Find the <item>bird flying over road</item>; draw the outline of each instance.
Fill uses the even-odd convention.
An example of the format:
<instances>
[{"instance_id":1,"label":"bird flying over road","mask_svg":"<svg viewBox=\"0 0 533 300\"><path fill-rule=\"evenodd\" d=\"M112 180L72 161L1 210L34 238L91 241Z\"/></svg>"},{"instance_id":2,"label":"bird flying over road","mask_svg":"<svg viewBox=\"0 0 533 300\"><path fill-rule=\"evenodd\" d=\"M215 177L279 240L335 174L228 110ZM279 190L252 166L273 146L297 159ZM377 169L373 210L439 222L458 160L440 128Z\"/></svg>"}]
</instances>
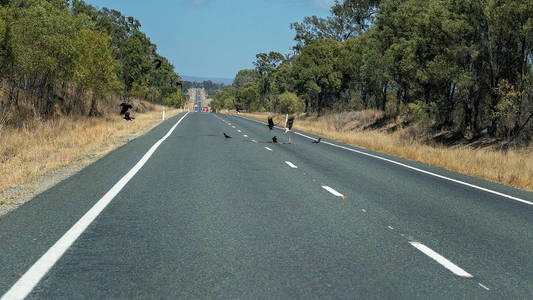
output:
<instances>
[{"instance_id":1,"label":"bird flying over road","mask_svg":"<svg viewBox=\"0 0 533 300\"><path fill-rule=\"evenodd\" d=\"M162 63L163 62L159 59L155 59L154 62L155 64L156 62L156 64L155 68L158 69L161 67Z\"/></svg>"},{"instance_id":2,"label":"bird flying over road","mask_svg":"<svg viewBox=\"0 0 533 300\"><path fill-rule=\"evenodd\" d=\"M233 138L225 133L223 133L225 138L227 139L228 138Z\"/></svg>"},{"instance_id":3,"label":"bird flying over road","mask_svg":"<svg viewBox=\"0 0 533 300\"><path fill-rule=\"evenodd\" d=\"M134 120L136 118L130 117L130 113L128 112L126 112L124 118L125 120L130 121Z\"/></svg>"},{"instance_id":4,"label":"bird flying over road","mask_svg":"<svg viewBox=\"0 0 533 300\"><path fill-rule=\"evenodd\" d=\"M268 125L267 125L270 130L272 130L275 124L274 123L272 117L268 117Z\"/></svg>"},{"instance_id":5,"label":"bird flying over road","mask_svg":"<svg viewBox=\"0 0 533 300\"><path fill-rule=\"evenodd\" d=\"M316 144L320 143L321 139L322 138L319 138L311 143Z\"/></svg>"},{"instance_id":6,"label":"bird flying over road","mask_svg":"<svg viewBox=\"0 0 533 300\"><path fill-rule=\"evenodd\" d=\"M277 143L277 136L274 136L272 139L273 144L274 143Z\"/></svg>"},{"instance_id":7,"label":"bird flying over road","mask_svg":"<svg viewBox=\"0 0 533 300\"><path fill-rule=\"evenodd\" d=\"M133 108L133 106L127 103L124 102L119 105L119 106L123 107L121 109L120 115L124 115L128 110Z\"/></svg>"}]
</instances>

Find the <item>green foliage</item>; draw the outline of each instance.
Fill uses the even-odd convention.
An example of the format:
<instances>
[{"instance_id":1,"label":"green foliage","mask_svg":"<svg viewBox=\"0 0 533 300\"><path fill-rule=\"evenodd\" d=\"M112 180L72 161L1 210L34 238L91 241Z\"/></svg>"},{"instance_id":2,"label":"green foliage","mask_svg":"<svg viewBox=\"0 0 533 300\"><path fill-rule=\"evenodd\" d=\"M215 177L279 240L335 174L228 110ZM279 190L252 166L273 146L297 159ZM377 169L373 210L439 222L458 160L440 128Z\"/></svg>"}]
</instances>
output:
<instances>
[{"instance_id":1,"label":"green foliage","mask_svg":"<svg viewBox=\"0 0 533 300\"><path fill-rule=\"evenodd\" d=\"M244 84L251 82L255 82L259 81L260 75L257 71L258 70L248 69L243 69L238 72L233 81L233 85L232 86L237 89L239 89L244 86Z\"/></svg>"},{"instance_id":2,"label":"green foliage","mask_svg":"<svg viewBox=\"0 0 533 300\"><path fill-rule=\"evenodd\" d=\"M236 102L235 102L237 91L232 87L228 87L217 91L215 95L215 96L210 104L211 111L214 111L223 109L227 109L232 110L236 109Z\"/></svg>"},{"instance_id":3,"label":"green foliage","mask_svg":"<svg viewBox=\"0 0 533 300\"><path fill-rule=\"evenodd\" d=\"M285 59L283 55L277 52L271 52L267 54L265 53L260 53L256 55L256 60L253 64L256 66L256 70L259 75L259 85L258 83L259 90L260 102L260 106L264 107L267 106L271 109L273 108L273 97L271 97L273 93L272 88L273 75L276 71L279 66L283 63Z\"/></svg>"},{"instance_id":4,"label":"green foliage","mask_svg":"<svg viewBox=\"0 0 533 300\"><path fill-rule=\"evenodd\" d=\"M506 80L502 80L496 90L498 97L498 101L493 114L493 118L499 129L498 134L502 134L506 137L510 137L512 129L517 125L516 120L519 119L520 109L520 104L522 97L522 93L513 86Z\"/></svg>"},{"instance_id":5,"label":"green foliage","mask_svg":"<svg viewBox=\"0 0 533 300\"><path fill-rule=\"evenodd\" d=\"M297 94L305 103L305 111L376 109L383 110L388 118L398 118L409 123L422 123L426 128L453 129L468 137L479 136L483 131L493 136L515 137L522 132L531 132L533 120L532 74L533 66L533 0L461 0L380 0L339 0L334 3L327 18L307 17L302 22L290 25L295 31L295 55L291 57L261 53L256 56L256 69L260 76L257 80L260 102L249 106L253 110L262 106L272 111L280 108L280 95L289 92Z\"/></svg>"},{"instance_id":6,"label":"green foliage","mask_svg":"<svg viewBox=\"0 0 533 300\"><path fill-rule=\"evenodd\" d=\"M176 98L180 79L167 59L157 54L156 47L140 29L140 24L135 18L123 16L120 12L106 8L99 10L79 0L73 0L71 6L67 0L13 0L2 2L0 8L0 82L5 82L9 91L6 97L7 105L19 108L19 99L22 95L44 116L52 116L59 108L66 113L98 114L97 102L110 93L124 97L132 96L158 103ZM162 61L161 67L156 69L154 63L155 58Z\"/></svg>"},{"instance_id":7,"label":"green foliage","mask_svg":"<svg viewBox=\"0 0 533 300\"><path fill-rule=\"evenodd\" d=\"M315 16L309 17L305 17L302 23L292 23L290 28L296 30L296 35L294 39L297 43L295 50L299 51L313 40L322 39L331 39L339 41L343 41L362 33L372 24L377 13L381 0L348 0L341 2L336 0L334 5L330 8L331 15L324 19Z\"/></svg>"},{"instance_id":8,"label":"green foliage","mask_svg":"<svg viewBox=\"0 0 533 300\"><path fill-rule=\"evenodd\" d=\"M79 86L84 86L103 96L107 92L120 84L114 72L114 66L115 62L112 56L109 45L110 37L106 34L99 33L89 29L82 29L79 33L78 39L75 46L76 50L75 71L74 77L76 82Z\"/></svg>"},{"instance_id":9,"label":"green foliage","mask_svg":"<svg viewBox=\"0 0 533 300\"><path fill-rule=\"evenodd\" d=\"M299 112L303 111L305 107L305 103L296 95L292 93L288 92L286 92L280 95L279 96L279 111L282 113L292 113Z\"/></svg>"},{"instance_id":10,"label":"green foliage","mask_svg":"<svg viewBox=\"0 0 533 300\"><path fill-rule=\"evenodd\" d=\"M429 118L429 113L430 109L429 105L422 101L418 101L413 103L409 103L401 106L400 110L400 114L401 120L405 123L410 123L414 122L427 121Z\"/></svg>"},{"instance_id":11,"label":"green foliage","mask_svg":"<svg viewBox=\"0 0 533 300\"><path fill-rule=\"evenodd\" d=\"M258 97L257 84L254 82L247 82L237 91L236 96L236 106L240 109L250 110L250 106L258 101Z\"/></svg>"},{"instance_id":12,"label":"green foliage","mask_svg":"<svg viewBox=\"0 0 533 300\"><path fill-rule=\"evenodd\" d=\"M342 43L332 40L317 40L312 42L302 50L300 54L294 59L294 73L297 93L307 100L307 110L320 111L324 108L332 108L334 99L338 97L342 82L342 73L340 70L340 62L339 57L341 53Z\"/></svg>"},{"instance_id":13,"label":"green foliage","mask_svg":"<svg viewBox=\"0 0 533 300\"><path fill-rule=\"evenodd\" d=\"M163 104L167 106L172 106L178 108L180 108L184 106L185 102L184 96L182 92L181 91L177 91L173 93L166 96L163 101Z\"/></svg>"}]
</instances>

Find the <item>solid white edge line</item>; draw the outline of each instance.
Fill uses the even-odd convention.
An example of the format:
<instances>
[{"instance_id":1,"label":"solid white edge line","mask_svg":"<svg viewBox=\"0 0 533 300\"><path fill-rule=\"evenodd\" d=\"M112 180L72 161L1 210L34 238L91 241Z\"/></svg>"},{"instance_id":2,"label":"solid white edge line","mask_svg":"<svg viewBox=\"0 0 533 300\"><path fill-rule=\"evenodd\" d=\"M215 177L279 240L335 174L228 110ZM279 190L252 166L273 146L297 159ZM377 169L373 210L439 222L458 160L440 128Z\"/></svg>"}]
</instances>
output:
<instances>
[{"instance_id":1,"label":"solid white edge line","mask_svg":"<svg viewBox=\"0 0 533 300\"><path fill-rule=\"evenodd\" d=\"M461 277L472 278L473 276L464 270L447 259L428 247L421 243L417 242L409 242L411 245L437 262L449 270L453 273Z\"/></svg>"},{"instance_id":2,"label":"solid white edge line","mask_svg":"<svg viewBox=\"0 0 533 300\"><path fill-rule=\"evenodd\" d=\"M328 186L322 186L322 188L326 190L332 194L338 197L344 197L344 195L338 192L332 188Z\"/></svg>"},{"instance_id":3,"label":"solid white edge line","mask_svg":"<svg viewBox=\"0 0 533 300\"><path fill-rule=\"evenodd\" d=\"M291 162L289 161L285 161L286 164L290 166L290 167L295 169L298 168L298 167Z\"/></svg>"},{"instance_id":4,"label":"solid white edge line","mask_svg":"<svg viewBox=\"0 0 533 300\"><path fill-rule=\"evenodd\" d=\"M180 123L189 113L188 111L168 132L168 133L152 146L130 171L129 171L81 218L43 255L37 260L9 290L2 296L1 300L22 299L26 297L54 265L76 240L97 217L121 190L135 175L149 159L159 146L163 142L168 138Z\"/></svg>"},{"instance_id":5,"label":"solid white edge line","mask_svg":"<svg viewBox=\"0 0 533 300\"><path fill-rule=\"evenodd\" d=\"M272 149L268 147L264 147L265 149L272 152L273 150Z\"/></svg>"},{"instance_id":6,"label":"solid white edge line","mask_svg":"<svg viewBox=\"0 0 533 300\"><path fill-rule=\"evenodd\" d=\"M401 166L432 176L436 177L456 183L460 184L476 189L497 195L506 198L520 202L526 204L533 206L533 202L509 195L492 190L451 178L431 172L427 171L414 167L389 159L368 153L343 146L334 144L326 141L321 141L321 143L330 145L331 146L343 149L371 157L392 163ZM317 140L304 134L297 132L293 132L296 134L301 136L313 140ZM242 118L248 119L248 120L264 124L266 123L248 118L240 116Z\"/></svg>"}]
</instances>

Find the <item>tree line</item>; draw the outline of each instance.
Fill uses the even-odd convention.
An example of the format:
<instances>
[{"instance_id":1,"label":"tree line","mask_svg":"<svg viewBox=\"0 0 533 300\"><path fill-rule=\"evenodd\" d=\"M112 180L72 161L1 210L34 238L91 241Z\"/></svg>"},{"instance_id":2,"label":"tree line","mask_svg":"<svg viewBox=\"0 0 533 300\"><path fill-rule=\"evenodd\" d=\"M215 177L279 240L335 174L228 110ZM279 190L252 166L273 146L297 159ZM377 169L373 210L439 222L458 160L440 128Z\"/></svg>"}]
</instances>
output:
<instances>
[{"instance_id":1,"label":"tree line","mask_svg":"<svg viewBox=\"0 0 533 300\"><path fill-rule=\"evenodd\" d=\"M327 18L307 17L301 22L290 24L295 33L295 45L292 53L285 55L275 52L257 54L253 69L238 71L232 87L218 91L212 104L215 109L222 108L256 111L325 113L335 111L374 109L384 111L386 117L404 122L424 122L434 130L451 129L471 139L483 135L511 139L521 135L523 141L530 139L533 128L533 0L336 0Z\"/></svg>"},{"instance_id":2,"label":"tree line","mask_svg":"<svg viewBox=\"0 0 533 300\"><path fill-rule=\"evenodd\" d=\"M1 109L21 110L30 105L34 112L44 117L51 117L59 110L65 114L79 114L93 116L100 114L99 103L105 103L110 96L119 97L123 100L133 98L179 106L183 105L183 94L178 84L181 80L168 60L157 52L157 48L140 29L141 25L135 18L122 15L119 11L106 8L98 9L80 0L0 0L0 86L1 90L0 105ZM162 62L158 68L156 60Z\"/></svg>"},{"instance_id":3,"label":"tree line","mask_svg":"<svg viewBox=\"0 0 533 300\"><path fill-rule=\"evenodd\" d=\"M183 81L183 91L185 92L190 88L203 88L207 91L208 98L213 98L216 93L219 90L225 87L226 86L222 83L217 83L210 80L205 80L201 82Z\"/></svg>"}]
</instances>

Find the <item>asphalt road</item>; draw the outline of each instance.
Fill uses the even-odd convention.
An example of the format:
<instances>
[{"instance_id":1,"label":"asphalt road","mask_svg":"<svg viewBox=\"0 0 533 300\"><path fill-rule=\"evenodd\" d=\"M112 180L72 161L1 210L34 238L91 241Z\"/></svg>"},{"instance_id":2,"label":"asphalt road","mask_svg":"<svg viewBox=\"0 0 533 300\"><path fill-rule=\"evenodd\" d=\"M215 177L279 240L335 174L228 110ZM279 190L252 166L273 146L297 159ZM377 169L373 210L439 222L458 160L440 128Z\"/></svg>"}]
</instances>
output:
<instances>
[{"instance_id":1,"label":"asphalt road","mask_svg":"<svg viewBox=\"0 0 533 300\"><path fill-rule=\"evenodd\" d=\"M292 133L294 144L268 144L274 134L284 143L288 140L280 129L270 130L263 124L236 116L190 113L167 135L183 114L170 119L143 136L118 149L14 211L0 218L0 295L7 299L26 289L28 299L115 299L119 298L196 299L308 299L319 298L342 299L434 299L466 298L525 299L533 296L533 194L439 169L335 142L312 144L309 138ZM94 205L99 206L106 199L110 201L94 217L55 260L41 258L63 242L58 242ZM22 282L38 277L35 286L29 287ZM223 131L234 137L225 140ZM145 165L133 168L141 160Z\"/></svg>"}]
</instances>

